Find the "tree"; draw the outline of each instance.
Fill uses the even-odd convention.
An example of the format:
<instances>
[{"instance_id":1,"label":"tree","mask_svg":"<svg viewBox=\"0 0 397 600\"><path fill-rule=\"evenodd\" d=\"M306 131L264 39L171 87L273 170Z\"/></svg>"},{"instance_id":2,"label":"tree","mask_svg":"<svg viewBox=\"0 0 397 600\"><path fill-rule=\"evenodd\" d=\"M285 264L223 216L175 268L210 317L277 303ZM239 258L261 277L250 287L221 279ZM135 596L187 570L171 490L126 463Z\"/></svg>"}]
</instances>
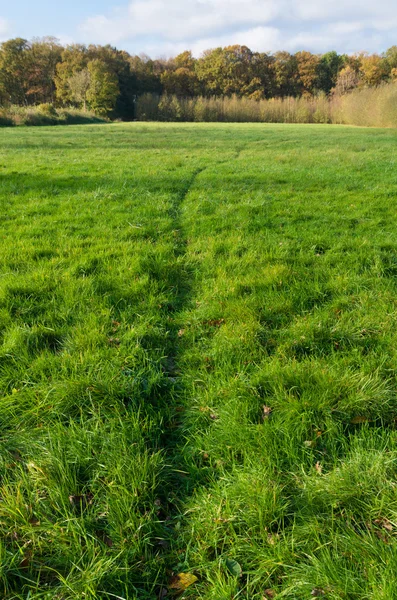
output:
<instances>
[{"instance_id":1,"label":"tree","mask_svg":"<svg viewBox=\"0 0 397 600\"><path fill-rule=\"evenodd\" d=\"M0 47L0 95L4 98L7 103L23 105L28 103L27 93L29 86L29 77L31 62L30 46L26 39L20 38L15 38L2 43Z\"/></svg>"},{"instance_id":2,"label":"tree","mask_svg":"<svg viewBox=\"0 0 397 600\"><path fill-rule=\"evenodd\" d=\"M233 95L253 97L263 97L265 93L265 87L270 79L269 65L272 61L267 55L255 53L245 46L233 45L204 52L203 57L196 62L196 71L198 78L202 83L206 94L221 95Z\"/></svg>"},{"instance_id":3,"label":"tree","mask_svg":"<svg viewBox=\"0 0 397 600\"><path fill-rule=\"evenodd\" d=\"M339 72L337 79L336 84L333 91L336 95L343 95L353 90L360 84L361 78L360 74L350 66L348 65Z\"/></svg>"},{"instance_id":4,"label":"tree","mask_svg":"<svg viewBox=\"0 0 397 600\"><path fill-rule=\"evenodd\" d=\"M41 39L38 38L33 40L29 49L30 59L28 86L26 94L29 102L34 104L41 103L53 103L55 99L55 85L54 81L56 73L57 64L61 61L62 47L56 38L50 37L46 37Z\"/></svg>"},{"instance_id":5,"label":"tree","mask_svg":"<svg viewBox=\"0 0 397 600\"><path fill-rule=\"evenodd\" d=\"M57 64L55 80L56 90L56 97L63 105L74 101L69 83L70 78L76 73L81 71L87 67L89 60L88 51L85 45L78 44L74 44L66 47L63 51L61 57L61 62Z\"/></svg>"},{"instance_id":6,"label":"tree","mask_svg":"<svg viewBox=\"0 0 397 600\"><path fill-rule=\"evenodd\" d=\"M155 68L155 61L151 60L147 55L143 54L139 56L129 56L128 60L130 67L133 85L134 93L138 95L145 93L151 93L160 94L163 88L160 79L160 75Z\"/></svg>"},{"instance_id":7,"label":"tree","mask_svg":"<svg viewBox=\"0 0 397 600\"><path fill-rule=\"evenodd\" d=\"M391 47L384 53L383 57L385 60L391 74L391 75L393 79L393 73L392 75L393 70L397 69L397 46L395 45Z\"/></svg>"},{"instance_id":8,"label":"tree","mask_svg":"<svg viewBox=\"0 0 397 600\"><path fill-rule=\"evenodd\" d=\"M90 84L87 93L87 100L92 110L101 115L107 115L113 111L116 105L118 96L120 92L118 84L117 77L102 60L96 59L88 63L88 69L90 80Z\"/></svg>"},{"instance_id":9,"label":"tree","mask_svg":"<svg viewBox=\"0 0 397 600\"><path fill-rule=\"evenodd\" d=\"M91 82L91 78L89 69L85 68L80 71L76 71L68 80L68 84L70 92L69 96L72 100L72 101L81 106L81 104L86 111L87 103L87 97Z\"/></svg>"},{"instance_id":10,"label":"tree","mask_svg":"<svg viewBox=\"0 0 397 600\"><path fill-rule=\"evenodd\" d=\"M175 94L181 97L191 97L198 94L200 86L196 73L184 67L182 67L175 70L165 71L161 76L161 81L164 91L169 94Z\"/></svg>"},{"instance_id":11,"label":"tree","mask_svg":"<svg viewBox=\"0 0 397 600\"><path fill-rule=\"evenodd\" d=\"M297 61L297 68L301 92L304 95L312 95L318 87L318 69L320 62L320 57L307 51L296 52L295 56Z\"/></svg>"},{"instance_id":12,"label":"tree","mask_svg":"<svg viewBox=\"0 0 397 600\"><path fill-rule=\"evenodd\" d=\"M321 56L317 69L317 82L318 88L328 94L329 94L336 84L338 75L344 64L344 56L339 55L334 50Z\"/></svg>"},{"instance_id":13,"label":"tree","mask_svg":"<svg viewBox=\"0 0 397 600\"><path fill-rule=\"evenodd\" d=\"M274 75L275 95L280 97L293 96L298 95L298 66L296 57L285 51L275 52L273 67Z\"/></svg>"},{"instance_id":14,"label":"tree","mask_svg":"<svg viewBox=\"0 0 397 600\"><path fill-rule=\"evenodd\" d=\"M363 83L369 86L377 86L387 79L389 72L387 61L379 55L375 54L370 55L363 52L360 56L360 61L361 63L360 70L362 74L362 79Z\"/></svg>"},{"instance_id":15,"label":"tree","mask_svg":"<svg viewBox=\"0 0 397 600\"><path fill-rule=\"evenodd\" d=\"M106 64L108 71L114 75L117 79L117 83L119 90L116 105L114 108L115 113L125 119L132 119L134 116L134 100L136 96L135 83L135 79L131 69L130 56L127 52L118 50L110 45L103 46L97 45L90 45L88 48L88 57L90 61L97 59Z\"/></svg>"},{"instance_id":16,"label":"tree","mask_svg":"<svg viewBox=\"0 0 397 600\"><path fill-rule=\"evenodd\" d=\"M175 57L173 61L177 69L182 68L188 69L189 71L194 72L197 60L192 56L192 51L185 51Z\"/></svg>"}]
</instances>

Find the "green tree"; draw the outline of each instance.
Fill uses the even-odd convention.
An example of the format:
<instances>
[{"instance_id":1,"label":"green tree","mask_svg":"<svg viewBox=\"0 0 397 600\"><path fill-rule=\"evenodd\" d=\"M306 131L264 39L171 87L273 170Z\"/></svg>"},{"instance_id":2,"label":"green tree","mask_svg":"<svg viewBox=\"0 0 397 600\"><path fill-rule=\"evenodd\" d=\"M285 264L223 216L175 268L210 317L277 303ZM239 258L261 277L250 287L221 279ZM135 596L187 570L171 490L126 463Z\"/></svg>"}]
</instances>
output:
<instances>
[{"instance_id":1,"label":"green tree","mask_svg":"<svg viewBox=\"0 0 397 600\"><path fill-rule=\"evenodd\" d=\"M29 48L30 60L28 87L26 92L29 102L34 104L43 103L53 103L55 100L55 79L57 64L61 61L62 47L57 39L52 37L46 37L41 39L37 38L33 40Z\"/></svg>"},{"instance_id":2,"label":"green tree","mask_svg":"<svg viewBox=\"0 0 397 600\"><path fill-rule=\"evenodd\" d=\"M191 51L184 51L175 57L173 61L175 65L176 69L182 68L187 69L192 72L194 72L197 60L193 56Z\"/></svg>"},{"instance_id":3,"label":"green tree","mask_svg":"<svg viewBox=\"0 0 397 600\"><path fill-rule=\"evenodd\" d=\"M296 57L285 51L279 51L274 54L273 73L274 71L274 84L275 90L274 95L281 97L294 96L298 95L298 66Z\"/></svg>"},{"instance_id":4,"label":"green tree","mask_svg":"<svg viewBox=\"0 0 397 600\"><path fill-rule=\"evenodd\" d=\"M27 94L29 87L29 81L31 65L31 59L30 46L27 40L20 38L15 38L2 43L0 47L0 94L7 103L23 105L28 103L28 98Z\"/></svg>"},{"instance_id":5,"label":"green tree","mask_svg":"<svg viewBox=\"0 0 397 600\"><path fill-rule=\"evenodd\" d=\"M202 83L207 95L235 95L259 98L266 94L266 88L271 78L269 66L272 62L267 55L252 52L247 46L234 45L223 48L218 48L205 52L202 58L197 61L196 70L198 78Z\"/></svg>"},{"instance_id":6,"label":"green tree","mask_svg":"<svg viewBox=\"0 0 397 600\"><path fill-rule=\"evenodd\" d=\"M175 94L180 97L191 97L199 94L200 86L196 73L185 67L182 67L175 70L164 71L160 78L165 92L169 94Z\"/></svg>"},{"instance_id":7,"label":"green tree","mask_svg":"<svg viewBox=\"0 0 397 600\"><path fill-rule=\"evenodd\" d=\"M86 110L87 104L87 100L88 92L90 88L91 80L90 72L88 68L85 68L80 71L76 71L68 80L68 84L70 92L70 97L74 103L80 106L83 106L84 110Z\"/></svg>"},{"instance_id":8,"label":"green tree","mask_svg":"<svg viewBox=\"0 0 397 600\"><path fill-rule=\"evenodd\" d=\"M96 59L88 63L88 69L90 80L90 84L87 93L87 100L92 110L101 115L107 115L113 111L116 105L118 96L120 92L117 77L102 60Z\"/></svg>"},{"instance_id":9,"label":"green tree","mask_svg":"<svg viewBox=\"0 0 397 600\"><path fill-rule=\"evenodd\" d=\"M151 93L160 94L163 89L160 78L161 73L158 72L157 64L146 55L143 54L139 56L135 55L128 58L132 77L133 87L134 93L138 95L145 93Z\"/></svg>"},{"instance_id":10,"label":"green tree","mask_svg":"<svg viewBox=\"0 0 397 600\"><path fill-rule=\"evenodd\" d=\"M389 73L390 77L395 80L395 75L394 75L397 71L397 46L392 46L384 53L383 57L386 63Z\"/></svg>"},{"instance_id":11,"label":"green tree","mask_svg":"<svg viewBox=\"0 0 397 600\"><path fill-rule=\"evenodd\" d=\"M67 104L75 101L69 83L70 78L76 73L86 69L89 61L88 51L85 45L78 44L74 44L66 47L63 51L61 57L61 62L57 64L55 80L56 90L56 98L63 104Z\"/></svg>"},{"instance_id":12,"label":"green tree","mask_svg":"<svg viewBox=\"0 0 397 600\"><path fill-rule=\"evenodd\" d=\"M116 105L113 109L116 115L125 119L130 119L134 117L134 99L136 95L135 85L135 79L131 69L130 56L127 52L118 50L110 45L103 46L97 45L90 45L88 48L88 56L90 61L98 59L107 65L108 71L114 75L117 79L117 83L119 90Z\"/></svg>"},{"instance_id":13,"label":"green tree","mask_svg":"<svg viewBox=\"0 0 397 600\"><path fill-rule=\"evenodd\" d=\"M328 94L329 94L336 84L339 72L344 67L344 57L335 51L331 51L321 56L317 69L317 84L318 88Z\"/></svg>"}]
</instances>

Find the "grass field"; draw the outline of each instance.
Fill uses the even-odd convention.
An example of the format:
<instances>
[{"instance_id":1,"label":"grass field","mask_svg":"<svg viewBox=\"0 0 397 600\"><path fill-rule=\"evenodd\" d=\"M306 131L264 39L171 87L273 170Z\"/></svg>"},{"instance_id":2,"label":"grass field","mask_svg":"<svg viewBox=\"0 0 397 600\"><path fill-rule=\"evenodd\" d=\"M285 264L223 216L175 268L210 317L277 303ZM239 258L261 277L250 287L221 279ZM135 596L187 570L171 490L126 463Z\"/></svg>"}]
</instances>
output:
<instances>
[{"instance_id":1,"label":"grass field","mask_svg":"<svg viewBox=\"0 0 397 600\"><path fill-rule=\"evenodd\" d=\"M146 599L179 598L212 600L247 599L394 600L397 596L397 131L327 126L184 124L135 123L58 128L0 130L0 394L0 597L7 600ZM185 575L198 578L184 591Z\"/></svg>"}]
</instances>

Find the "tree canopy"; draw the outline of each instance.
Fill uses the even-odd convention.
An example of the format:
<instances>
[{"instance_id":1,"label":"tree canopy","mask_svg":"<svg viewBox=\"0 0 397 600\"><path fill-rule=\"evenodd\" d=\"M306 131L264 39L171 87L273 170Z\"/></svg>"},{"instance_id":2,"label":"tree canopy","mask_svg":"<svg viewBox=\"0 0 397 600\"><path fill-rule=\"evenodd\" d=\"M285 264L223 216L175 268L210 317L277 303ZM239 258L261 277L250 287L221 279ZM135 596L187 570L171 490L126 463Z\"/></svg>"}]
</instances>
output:
<instances>
[{"instance_id":1,"label":"tree canopy","mask_svg":"<svg viewBox=\"0 0 397 600\"><path fill-rule=\"evenodd\" d=\"M188 49L174 58L154 60L143 54L133 56L112 46L74 44L63 47L56 38L47 37L30 41L20 38L5 41L0 46L0 104L34 105L44 103L52 103L58 106L73 106L90 109L99 113L126 119L134 118L134 104L136 97L146 93L175 95L181 97L234 95L256 99L265 98L339 93L344 94L357 87L377 87L386 81L397 81L397 46L392 46L383 55L363 53L348 55L331 51L321 55L302 50L293 54L283 51L272 53L255 52L242 45L234 45L207 50L197 59Z\"/></svg>"}]
</instances>

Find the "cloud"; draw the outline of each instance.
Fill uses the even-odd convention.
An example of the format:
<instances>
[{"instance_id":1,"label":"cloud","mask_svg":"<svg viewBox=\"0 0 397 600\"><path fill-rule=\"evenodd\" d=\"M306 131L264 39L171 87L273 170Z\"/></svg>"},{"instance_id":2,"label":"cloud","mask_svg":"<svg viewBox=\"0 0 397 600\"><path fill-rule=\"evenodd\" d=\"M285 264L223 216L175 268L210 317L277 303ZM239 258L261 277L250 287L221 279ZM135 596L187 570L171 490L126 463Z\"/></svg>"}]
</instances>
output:
<instances>
[{"instance_id":1,"label":"cloud","mask_svg":"<svg viewBox=\"0 0 397 600\"><path fill-rule=\"evenodd\" d=\"M253 51L263 51L264 48L269 51L273 48L280 46L281 42L279 29L271 27L256 27L244 31L240 31L213 37L204 38L196 40L188 45L189 48L195 56L200 56L205 50L221 46L237 44L249 46ZM175 56L187 49L186 42L154 42L147 43L144 50L150 56Z\"/></svg>"},{"instance_id":2,"label":"cloud","mask_svg":"<svg viewBox=\"0 0 397 600\"><path fill-rule=\"evenodd\" d=\"M0 40L6 38L8 33L9 33L10 28L9 26L9 22L5 19L1 17L0 18Z\"/></svg>"},{"instance_id":3,"label":"cloud","mask_svg":"<svg viewBox=\"0 0 397 600\"><path fill-rule=\"evenodd\" d=\"M262 51L284 49L295 50L303 47L316 51L325 51L334 48L340 51L351 51L363 49L380 50L385 48L397 30L397 14L395 18L395 0L334 0L326 3L319 0L131 0L128 4L89 18L80 26L80 34L86 42L122 44L132 51L144 51L151 55L170 55L187 48L192 49L195 55L199 55L204 49L236 43L248 45L252 49Z\"/></svg>"}]
</instances>

